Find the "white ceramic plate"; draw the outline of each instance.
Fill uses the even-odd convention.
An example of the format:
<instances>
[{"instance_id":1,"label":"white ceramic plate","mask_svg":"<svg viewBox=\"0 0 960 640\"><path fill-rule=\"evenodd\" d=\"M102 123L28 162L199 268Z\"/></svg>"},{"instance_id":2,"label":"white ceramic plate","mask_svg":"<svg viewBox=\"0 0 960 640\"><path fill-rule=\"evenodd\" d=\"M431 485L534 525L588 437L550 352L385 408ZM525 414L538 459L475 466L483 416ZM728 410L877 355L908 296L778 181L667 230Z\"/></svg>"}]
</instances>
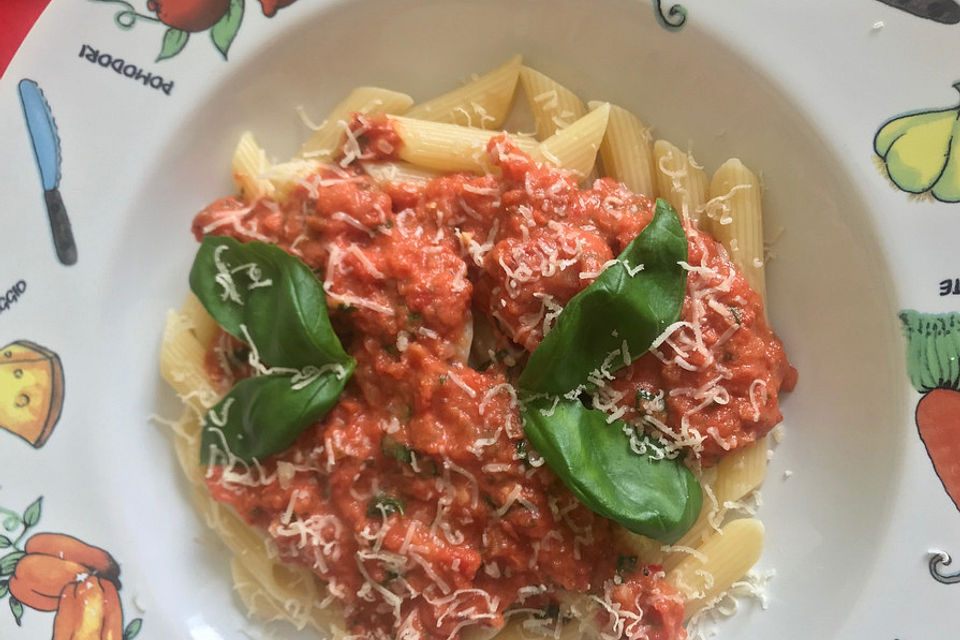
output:
<instances>
[{"instance_id":1,"label":"white ceramic plate","mask_svg":"<svg viewBox=\"0 0 960 640\"><path fill-rule=\"evenodd\" d=\"M165 431L147 420L151 414L175 416L177 404L158 376L157 355L164 312L181 302L195 245L188 230L194 212L232 189L227 162L240 131L251 128L277 158L289 156L307 133L294 109L302 104L319 117L354 85L383 85L424 99L516 52L582 96L613 101L635 111L663 137L690 144L708 168L733 155L764 172L769 230L783 229L767 274L771 318L801 375L797 388L783 403L788 435L772 460L761 516L769 531L761 568L776 568L766 612L751 606L720 628L723 638L856 638L917 640L950 634L944 614L955 606L960 588L934 579L928 566L930 549L960 553L960 516L933 468L949 446L927 453L912 416L920 396L909 384L897 313L906 307L933 314L958 308L956 293L941 282L959 277L960 204L907 196L877 171L873 136L884 122L907 111L954 108L958 98L950 86L960 78L960 27L955 2L890 1L939 18L924 18L875 0L780 2L765 0L685 0L686 18L647 0L491 1L393 0L297 2L267 19L256 0L250 0L225 60L216 47L229 41L229 29L194 33L178 52L181 37L149 19L145 2L53 1L0 81L0 187L0 346L26 339L58 354L66 378L62 413L45 445L37 448L0 429L0 533L16 539L25 507L43 496L37 530L66 533L109 550L121 563L125 619L143 619L141 638L236 638L268 629L245 618L231 588L227 557L193 514ZM52 110L63 151L60 189L79 257L72 267L58 260L18 89L23 78L37 82ZM890 170L907 187L943 159L942 134L925 130ZM19 628L4 602L0 610L0 637L16 640L49 637L53 614L26 609ZM16 390L0 377L0 403Z\"/></svg>"}]
</instances>

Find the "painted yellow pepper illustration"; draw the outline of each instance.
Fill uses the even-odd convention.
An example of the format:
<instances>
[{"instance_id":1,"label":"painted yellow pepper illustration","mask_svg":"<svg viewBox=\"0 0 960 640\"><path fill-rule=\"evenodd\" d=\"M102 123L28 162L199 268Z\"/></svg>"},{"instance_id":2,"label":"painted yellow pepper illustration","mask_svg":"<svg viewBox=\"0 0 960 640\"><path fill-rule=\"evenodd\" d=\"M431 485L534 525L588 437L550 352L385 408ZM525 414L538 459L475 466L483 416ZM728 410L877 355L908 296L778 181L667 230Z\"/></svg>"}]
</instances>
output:
<instances>
[{"instance_id":1,"label":"painted yellow pepper illustration","mask_svg":"<svg viewBox=\"0 0 960 640\"><path fill-rule=\"evenodd\" d=\"M918 111L900 115L884 123L878 130L874 140L874 150L883 162L885 170L891 181L901 190L915 194L928 193L938 200L945 202L960 202L960 105L946 109ZM960 83L953 86L960 92Z\"/></svg>"}]
</instances>

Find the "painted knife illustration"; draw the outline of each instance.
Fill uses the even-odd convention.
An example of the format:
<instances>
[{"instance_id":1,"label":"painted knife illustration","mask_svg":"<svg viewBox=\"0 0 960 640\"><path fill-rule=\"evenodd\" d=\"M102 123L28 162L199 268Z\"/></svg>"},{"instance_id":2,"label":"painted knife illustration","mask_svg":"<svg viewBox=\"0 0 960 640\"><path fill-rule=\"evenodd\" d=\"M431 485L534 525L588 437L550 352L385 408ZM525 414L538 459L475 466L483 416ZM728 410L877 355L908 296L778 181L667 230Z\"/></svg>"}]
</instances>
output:
<instances>
[{"instance_id":1,"label":"painted knife illustration","mask_svg":"<svg viewBox=\"0 0 960 640\"><path fill-rule=\"evenodd\" d=\"M18 86L24 115L30 136L44 191L44 197L49 218L56 254L61 263L65 265L74 265L77 260L77 250L70 222L59 191L61 160L60 139L49 105L37 83L30 79L22 79Z\"/></svg>"},{"instance_id":2,"label":"painted knife illustration","mask_svg":"<svg viewBox=\"0 0 960 640\"><path fill-rule=\"evenodd\" d=\"M955 0L878 0L883 3L910 13L916 16L945 24L957 24L960 20L960 7Z\"/></svg>"}]
</instances>

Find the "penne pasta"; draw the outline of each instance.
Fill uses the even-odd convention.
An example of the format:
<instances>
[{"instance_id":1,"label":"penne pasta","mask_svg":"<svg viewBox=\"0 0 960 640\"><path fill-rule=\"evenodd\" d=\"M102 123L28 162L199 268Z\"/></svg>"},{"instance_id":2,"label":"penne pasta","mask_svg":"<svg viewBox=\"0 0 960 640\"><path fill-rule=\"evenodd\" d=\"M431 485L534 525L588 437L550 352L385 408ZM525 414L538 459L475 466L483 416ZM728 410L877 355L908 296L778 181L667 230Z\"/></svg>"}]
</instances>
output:
<instances>
[{"instance_id":1,"label":"penne pasta","mask_svg":"<svg viewBox=\"0 0 960 640\"><path fill-rule=\"evenodd\" d=\"M482 173L490 168L485 149L490 139L502 133L454 124L433 122L399 116L392 118L395 128L403 143L399 154L402 159L414 165L440 171L470 171ZM531 139L518 136L511 136L512 141L524 152L535 154L538 148L537 143Z\"/></svg>"},{"instance_id":2,"label":"penne pasta","mask_svg":"<svg viewBox=\"0 0 960 640\"><path fill-rule=\"evenodd\" d=\"M571 91L548 76L531 68L525 66L520 69L520 82L524 90L529 107L534 117L538 139L544 140L586 115L587 110L580 98Z\"/></svg>"},{"instance_id":3,"label":"penne pasta","mask_svg":"<svg viewBox=\"0 0 960 640\"><path fill-rule=\"evenodd\" d=\"M734 264L741 270L751 287L759 293L765 302L764 248L763 243L761 196L761 189L758 177L738 159L734 158L724 163L715 173L710 184L710 200L704 208L708 218L712 235L726 247Z\"/></svg>"},{"instance_id":4,"label":"penne pasta","mask_svg":"<svg viewBox=\"0 0 960 640\"><path fill-rule=\"evenodd\" d=\"M170 311L167 315L160 360L162 377L174 388L184 401L191 405L197 411L202 413L215 404L219 396L209 381L204 366L204 356L206 348L191 331L190 322L180 313Z\"/></svg>"},{"instance_id":5,"label":"penne pasta","mask_svg":"<svg viewBox=\"0 0 960 640\"><path fill-rule=\"evenodd\" d=\"M594 167L599 149L605 133L610 112L609 103L600 106L545 140L539 146L538 155L556 166L573 172L582 178L590 174Z\"/></svg>"},{"instance_id":6,"label":"penne pasta","mask_svg":"<svg viewBox=\"0 0 960 640\"><path fill-rule=\"evenodd\" d=\"M231 162L231 167L234 179L243 199L247 202L251 202L259 198L272 196L274 192L274 185L268 180L262 177L270 166L265 152L256 141L251 132L244 132L241 136L235 149Z\"/></svg>"},{"instance_id":7,"label":"penne pasta","mask_svg":"<svg viewBox=\"0 0 960 640\"><path fill-rule=\"evenodd\" d=\"M604 170L606 175L622 183L633 192L655 199L658 194L656 179L652 138L647 127L634 115L622 107L611 105L607 128L600 149ZM590 110L596 109L604 103L589 102Z\"/></svg>"},{"instance_id":8,"label":"penne pasta","mask_svg":"<svg viewBox=\"0 0 960 640\"><path fill-rule=\"evenodd\" d=\"M702 208L707 199L708 183L706 174L691 155L683 152L676 146L664 140L657 140L654 144L655 171L658 195L668 201L685 218L697 223Z\"/></svg>"},{"instance_id":9,"label":"penne pasta","mask_svg":"<svg viewBox=\"0 0 960 640\"><path fill-rule=\"evenodd\" d=\"M282 602L274 598L271 590L265 589L263 583L259 581L255 573L246 568L236 555L231 558L231 572L236 592L246 609L267 622L285 619L286 615Z\"/></svg>"},{"instance_id":10,"label":"penne pasta","mask_svg":"<svg viewBox=\"0 0 960 640\"><path fill-rule=\"evenodd\" d=\"M732 521L706 540L698 549L698 553L687 557L667 574L666 580L680 591L686 598L685 618L689 618L706 604L729 589L732 584L744 576L758 561L762 551L764 536L764 528L761 522L755 519L740 519Z\"/></svg>"},{"instance_id":11,"label":"penne pasta","mask_svg":"<svg viewBox=\"0 0 960 640\"><path fill-rule=\"evenodd\" d=\"M355 89L340 103L333 109L327 118L316 128L311 136L301 148L299 157L317 160L328 160L335 156L345 139L345 129L353 114L360 113L365 115L380 114L401 114L407 111L413 103L413 99L405 94L375 87L360 87Z\"/></svg>"},{"instance_id":12,"label":"penne pasta","mask_svg":"<svg viewBox=\"0 0 960 640\"><path fill-rule=\"evenodd\" d=\"M441 175L440 173L405 162L395 161L393 162L362 162L361 165L366 173L372 177L378 184L399 183L424 183Z\"/></svg>"},{"instance_id":13,"label":"penne pasta","mask_svg":"<svg viewBox=\"0 0 960 640\"><path fill-rule=\"evenodd\" d=\"M448 123L493 130L500 127L510 110L523 58L517 55L495 69L457 89L415 106L406 113L410 118Z\"/></svg>"},{"instance_id":14,"label":"penne pasta","mask_svg":"<svg viewBox=\"0 0 960 640\"><path fill-rule=\"evenodd\" d=\"M667 572L678 565L689 553L688 549L697 549L707 537L715 533L717 527L723 521L730 504L739 501L761 485L766 475L767 459L767 440L765 436L755 443L724 458L717 464L713 481L705 484L703 507L697 520L688 532L665 553L658 558Z\"/></svg>"},{"instance_id":15,"label":"penne pasta","mask_svg":"<svg viewBox=\"0 0 960 640\"><path fill-rule=\"evenodd\" d=\"M181 308L181 314L188 319L191 324L191 330L197 339L204 348L209 346L218 332L219 328L216 322L203 306L199 299L190 291Z\"/></svg>"},{"instance_id":16,"label":"penne pasta","mask_svg":"<svg viewBox=\"0 0 960 640\"><path fill-rule=\"evenodd\" d=\"M641 558L647 563L663 565L664 570L668 572L699 547L705 539L716 531L715 524L722 520L723 512L722 503L718 506L711 497L712 492L705 487L700 514L688 532L671 545L662 545L656 541L623 529L619 537L622 542L629 547Z\"/></svg>"},{"instance_id":17,"label":"penne pasta","mask_svg":"<svg viewBox=\"0 0 960 640\"><path fill-rule=\"evenodd\" d=\"M199 463L200 424L198 420L196 411L188 405L185 406L180 419L174 428L175 434L175 451L178 461L184 474L192 484L197 485L203 482L203 470Z\"/></svg>"},{"instance_id":18,"label":"penne pasta","mask_svg":"<svg viewBox=\"0 0 960 640\"><path fill-rule=\"evenodd\" d=\"M767 437L762 437L753 444L743 448L722 459L717 465L717 478L713 486L716 498L721 508L728 502L738 501L762 484L766 475L768 456Z\"/></svg>"},{"instance_id":19,"label":"penne pasta","mask_svg":"<svg viewBox=\"0 0 960 640\"><path fill-rule=\"evenodd\" d=\"M555 622L550 620L531 618L517 618L507 623L500 631L475 627L469 628L463 635L463 640L489 640L493 638L500 640L543 640L548 637L557 640L577 640L591 636L583 634L577 621L570 621L563 623L558 633L555 632L554 626Z\"/></svg>"}]
</instances>

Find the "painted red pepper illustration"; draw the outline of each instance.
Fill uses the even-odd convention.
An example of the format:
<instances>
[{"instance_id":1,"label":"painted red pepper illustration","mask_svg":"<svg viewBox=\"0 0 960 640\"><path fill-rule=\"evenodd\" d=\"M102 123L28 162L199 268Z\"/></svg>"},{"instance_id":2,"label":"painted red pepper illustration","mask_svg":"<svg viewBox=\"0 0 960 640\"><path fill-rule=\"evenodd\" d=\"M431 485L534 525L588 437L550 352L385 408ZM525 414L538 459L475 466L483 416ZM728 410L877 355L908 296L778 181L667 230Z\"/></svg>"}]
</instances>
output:
<instances>
[{"instance_id":1,"label":"painted red pepper illustration","mask_svg":"<svg viewBox=\"0 0 960 640\"><path fill-rule=\"evenodd\" d=\"M9 608L18 627L27 608L45 612L55 611L53 640L134 640L142 628L142 619L136 618L124 626L123 610L118 591L120 567L110 553L71 536L58 533L37 533L28 537L30 531L39 523L43 498L38 498L22 514L0 507L0 601L9 595Z\"/></svg>"},{"instance_id":2,"label":"painted red pepper illustration","mask_svg":"<svg viewBox=\"0 0 960 640\"><path fill-rule=\"evenodd\" d=\"M120 567L109 553L99 548L88 544L68 535L53 533L36 533L25 543L24 551L29 555L46 555L81 564L86 567L89 572L119 585Z\"/></svg>"},{"instance_id":3,"label":"painted red pepper illustration","mask_svg":"<svg viewBox=\"0 0 960 640\"><path fill-rule=\"evenodd\" d=\"M10 593L26 606L41 611L55 611L58 607L60 594L67 585L76 581L78 576L89 576L87 568L78 563L46 555L28 554L19 561L14 574L9 583Z\"/></svg>"},{"instance_id":4,"label":"painted red pepper illustration","mask_svg":"<svg viewBox=\"0 0 960 640\"><path fill-rule=\"evenodd\" d=\"M59 598L58 609L54 623L53 640L123 640L122 611L116 588L110 581L91 576L82 580L71 583L64 588Z\"/></svg>"}]
</instances>

